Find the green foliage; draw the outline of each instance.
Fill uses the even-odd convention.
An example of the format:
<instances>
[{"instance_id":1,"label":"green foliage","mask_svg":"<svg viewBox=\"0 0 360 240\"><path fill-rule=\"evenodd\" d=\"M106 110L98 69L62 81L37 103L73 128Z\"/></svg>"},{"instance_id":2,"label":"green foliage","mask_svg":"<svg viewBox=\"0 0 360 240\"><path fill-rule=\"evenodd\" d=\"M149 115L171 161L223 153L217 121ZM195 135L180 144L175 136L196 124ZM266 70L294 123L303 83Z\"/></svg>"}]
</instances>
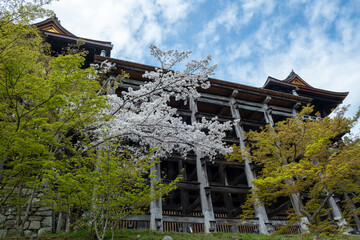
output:
<instances>
[{"instance_id":1,"label":"green foliage","mask_svg":"<svg viewBox=\"0 0 360 240\"><path fill-rule=\"evenodd\" d=\"M51 57L47 54L48 48L34 27L28 24L31 20L48 12L42 9L43 1L36 1L32 3L25 1L9 1L2 3L0 31L0 206L16 206L18 215L16 222L20 234L23 234L23 225L26 221L36 192L45 187L44 178L49 162L66 159L72 156L76 151L73 145L75 135L86 135L85 130L92 122L104 120L108 117L101 112L107 105L106 97L96 95L100 88L98 81L94 77L96 72L92 69L81 69L84 59L80 54Z\"/></svg>"},{"instance_id":2,"label":"green foliage","mask_svg":"<svg viewBox=\"0 0 360 240\"><path fill-rule=\"evenodd\" d=\"M360 191L359 178L360 162L358 161L360 152L359 139L344 137L354 125L358 119L358 114L353 118L343 117L347 108L338 109L333 117L326 117L317 121L306 120L304 116L312 112L312 107L305 107L299 114L294 117L278 123L273 127L268 125L259 132L251 131L246 135L251 144L245 152L251 152L251 160L261 166L261 171L253 182L256 187L252 190L255 194L248 199L247 207L256 202L255 195L261 203L269 205L274 202L280 197L288 197L297 196L300 200L298 205L294 206L299 213L291 216L293 221L299 221L300 216L305 216L310 223L309 228L312 232L335 232L334 225L328 220L326 214L330 210L326 208L327 200L334 194L342 195L346 192L352 192L355 196L352 201L357 201ZM232 154L231 159L243 159L239 149Z\"/></svg>"},{"instance_id":3,"label":"green foliage","mask_svg":"<svg viewBox=\"0 0 360 240\"><path fill-rule=\"evenodd\" d=\"M46 177L45 182L52 183L45 192L51 204L57 212L68 212L76 209L84 214L74 225L75 228L88 231L90 235L94 235L93 230L102 231L106 231L109 226L113 229L118 224L121 219L130 214L141 214L146 211L151 201L160 198L175 188L175 183L181 179L178 178L170 184L164 185L160 180L155 182L155 191L153 195L150 186L150 179L154 179L154 172L151 172L151 167L157 162L150 150L148 155L135 156L136 154L127 149L121 143L117 144L108 142L102 146L101 152L88 152L87 156L76 157L65 160L48 162Z\"/></svg>"},{"instance_id":4,"label":"green foliage","mask_svg":"<svg viewBox=\"0 0 360 240\"><path fill-rule=\"evenodd\" d=\"M42 203L52 206L54 210L67 215L67 227L70 220L84 216L90 219L90 228L105 220L113 225L128 214L138 214L144 211L149 202L166 194L175 187L174 182L166 186L159 181L155 183L155 192L151 192L149 182L153 175L149 169L157 161L151 152L147 155L136 156L136 150L131 151L118 138L99 144L91 131L95 123L104 122L111 118L102 111L108 107L107 96L100 93L110 87L96 73L101 71L90 68L83 70L84 53L76 50L77 46L69 48L66 54L55 57L50 56L48 47L30 22L38 17L42 17L51 13L41 7L51 1L17 1L1 1L0 24L0 207L16 206L18 214L16 225L21 235L31 208L35 193L41 190L44 194ZM117 88L118 81L126 77L126 73L122 73L111 86Z\"/></svg>"},{"instance_id":5,"label":"green foliage","mask_svg":"<svg viewBox=\"0 0 360 240\"><path fill-rule=\"evenodd\" d=\"M242 239L251 240L263 240L267 239L286 240L286 239L293 240L299 239L300 240L310 240L315 239L313 235L304 236L302 235L272 235L272 236L260 234L254 234L232 233L224 233L218 232L210 234L200 233L196 233L168 232L164 232L145 230L137 230L121 229L115 232L116 239L156 240L160 240L164 238L164 236L171 236L175 240L236 240ZM89 239L87 235L81 232L77 232L77 233L58 235L55 237L66 237L70 239ZM323 239L352 240L356 240L360 239L360 236L348 235L335 235L332 237L328 237L324 236ZM105 239L111 239L111 235L107 235ZM47 237L54 237L54 235L50 235Z\"/></svg>"}]
</instances>

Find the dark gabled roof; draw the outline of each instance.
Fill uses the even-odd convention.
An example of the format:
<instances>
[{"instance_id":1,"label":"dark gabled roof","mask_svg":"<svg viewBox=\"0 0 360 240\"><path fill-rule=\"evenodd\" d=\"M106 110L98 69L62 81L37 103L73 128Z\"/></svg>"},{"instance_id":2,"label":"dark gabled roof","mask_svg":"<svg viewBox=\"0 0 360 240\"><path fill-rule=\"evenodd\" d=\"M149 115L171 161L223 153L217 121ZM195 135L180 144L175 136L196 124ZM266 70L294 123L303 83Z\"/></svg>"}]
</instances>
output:
<instances>
[{"instance_id":1,"label":"dark gabled roof","mask_svg":"<svg viewBox=\"0 0 360 240\"><path fill-rule=\"evenodd\" d=\"M292 70L289 75L288 75L286 79L283 80L283 82L290 83L290 84L294 84L302 86L306 86L311 88L312 86L310 85L306 82L298 75Z\"/></svg>"},{"instance_id":2,"label":"dark gabled roof","mask_svg":"<svg viewBox=\"0 0 360 240\"><path fill-rule=\"evenodd\" d=\"M45 32L51 32L66 36L78 38L76 36L67 30L63 27L61 25L59 21L56 17L52 18L49 18L41 22L34 24L40 31Z\"/></svg>"},{"instance_id":3,"label":"dark gabled roof","mask_svg":"<svg viewBox=\"0 0 360 240\"><path fill-rule=\"evenodd\" d=\"M314 110L320 112L324 116L330 114L338 105L342 103L349 93L350 92L337 92L325 90L313 87L305 81L297 74L292 70L288 77L283 80L280 80L269 76L262 89L270 89L275 91L291 93L295 95L311 98L312 100L312 104L316 106Z\"/></svg>"},{"instance_id":4,"label":"dark gabled roof","mask_svg":"<svg viewBox=\"0 0 360 240\"><path fill-rule=\"evenodd\" d=\"M262 102L266 96L271 96L275 99L281 99L284 103L288 102L292 104L298 102L305 104L310 103L312 99L304 96L298 96L273 90L250 86L242 84L225 81L212 78L208 78L212 86L208 89L200 89L201 92L210 93L229 97L233 93L234 89L241 93L236 95L238 97L242 94L248 96L254 102L258 101ZM142 76L145 71L154 71L156 67L152 66L113 58L99 56L95 56L95 62L99 62L108 61L117 64L119 68L124 70L130 74L130 79L141 79L145 81Z\"/></svg>"},{"instance_id":5,"label":"dark gabled roof","mask_svg":"<svg viewBox=\"0 0 360 240\"><path fill-rule=\"evenodd\" d=\"M312 87L311 85L306 82L297 74L293 71L292 70L288 77L283 80L280 80L269 76L263 87L265 89L271 89L275 86L277 86L289 89L294 90L299 93L303 93L306 95L310 94L313 95L317 95L320 97L327 97L335 99L338 99L340 104L350 92L335 92L321 89Z\"/></svg>"},{"instance_id":6,"label":"dark gabled roof","mask_svg":"<svg viewBox=\"0 0 360 240\"><path fill-rule=\"evenodd\" d=\"M56 37L61 39L75 41L79 40L83 40L88 44L99 46L107 48L112 49L113 45L112 46L111 42L106 41L102 41L84 38L78 37L70 32L61 25L59 21L56 17L52 18L49 18L41 22L34 24L38 29L46 35L49 36L56 36Z\"/></svg>"}]
</instances>

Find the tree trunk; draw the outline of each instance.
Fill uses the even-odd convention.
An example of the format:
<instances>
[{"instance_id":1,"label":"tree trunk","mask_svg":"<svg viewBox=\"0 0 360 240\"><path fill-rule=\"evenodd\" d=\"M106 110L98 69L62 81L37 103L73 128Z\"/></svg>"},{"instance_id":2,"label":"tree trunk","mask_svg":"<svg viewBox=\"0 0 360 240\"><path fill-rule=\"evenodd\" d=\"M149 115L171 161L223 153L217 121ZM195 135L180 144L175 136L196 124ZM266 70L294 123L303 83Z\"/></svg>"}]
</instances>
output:
<instances>
[{"instance_id":1,"label":"tree trunk","mask_svg":"<svg viewBox=\"0 0 360 240\"><path fill-rule=\"evenodd\" d=\"M65 232L68 233L70 232L70 219L71 221L70 216L71 216L70 213L71 215L70 209L69 207L66 217L66 223Z\"/></svg>"},{"instance_id":2,"label":"tree trunk","mask_svg":"<svg viewBox=\"0 0 360 240\"><path fill-rule=\"evenodd\" d=\"M348 192L344 192L344 196L346 201L346 203L348 206L350 210L351 215L354 217L355 222L357 230L358 231L360 231L360 221L359 217L356 213L357 209L349 195Z\"/></svg>"},{"instance_id":3,"label":"tree trunk","mask_svg":"<svg viewBox=\"0 0 360 240\"><path fill-rule=\"evenodd\" d=\"M58 218L57 226L56 231L57 234L61 233L61 231L63 223L63 214L64 213L60 212Z\"/></svg>"},{"instance_id":4,"label":"tree trunk","mask_svg":"<svg viewBox=\"0 0 360 240\"><path fill-rule=\"evenodd\" d=\"M27 205L24 217L22 219L21 216L21 210L22 206L18 206L19 208L18 217L16 223L16 228L19 232L20 237L21 236L24 236L24 225L25 223L28 219L32 205L32 203L35 193L35 186L36 182L35 181L30 197L27 202ZM21 197L22 187L20 187L19 190L19 198Z\"/></svg>"}]
</instances>

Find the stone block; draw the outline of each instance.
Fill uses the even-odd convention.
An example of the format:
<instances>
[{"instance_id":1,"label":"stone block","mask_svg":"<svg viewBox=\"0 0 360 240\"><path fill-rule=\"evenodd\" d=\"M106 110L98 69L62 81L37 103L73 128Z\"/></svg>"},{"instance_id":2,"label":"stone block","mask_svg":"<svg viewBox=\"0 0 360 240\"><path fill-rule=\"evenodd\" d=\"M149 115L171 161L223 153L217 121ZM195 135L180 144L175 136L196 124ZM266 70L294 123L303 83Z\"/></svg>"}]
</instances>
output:
<instances>
[{"instance_id":1,"label":"stone block","mask_svg":"<svg viewBox=\"0 0 360 240\"><path fill-rule=\"evenodd\" d=\"M41 226L40 221L31 221L28 229L31 230L36 230L40 229Z\"/></svg>"},{"instance_id":2,"label":"stone block","mask_svg":"<svg viewBox=\"0 0 360 240\"><path fill-rule=\"evenodd\" d=\"M53 209L50 207L39 207L37 211L39 212L44 211L48 211Z\"/></svg>"},{"instance_id":3,"label":"stone block","mask_svg":"<svg viewBox=\"0 0 360 240\"><path fill-rule=\"evenodd\" d=\"M39 211L34 214L37 216L52 216L52 211L50 210L48 211Z\"/></svg>"},{"instance_id":4,"label":"stone block","mask_svg":"<svg viewBox=\"0 0 360 240\"><path fill-rule=\"evenodd\" d=\"M13 228L11 230L10 228L7 232L6 237L10 237L19 236L20 234L18 230Z\"/></svg>"},{"instance_id":5,"label":"stone block","mask_svg":"<svg viewBox=\"0 0 360 240\"><path fill-rule=\"evenodd\" d=\"M32 221L41 221L43 218L44 217L38 216L29 216L29 220Z\"/></svg>"},{"instance_id":6,"label":"stone block","mask_svg":"<svg viewBox=\"0 0 360 240\"><path fill-rule=\"evenodd\" d=\"M13 220L7 220L5 223L5 227L8 228L13 228L15 225L15 221Z\"/></svg>"},{"instance_id":7,"label":"stone block","mask_svg":"<svg viewBox=\"0 0 360 240\"><path fill-rule=\"evenodd\" d=\"M46 227L44 228L40 228L38 231L38 236L40 236L46 234L52 233L52 228L50 227Z\"/></svg>"},{"instance_id":8,"label":"stone block","mask_svg":"<svg viewBox=\"0 0 360 240\"><path fill-rule=\"evenodd\" d=\"M5 214L6 215L10 215L15 213L16 211L16 209L14 208L8 208Z\"/></svg>"},{"instance_id":9,"label":"stone block","mask_svg":"<svg viewBox=\"0 0 360 240\"><path fill-rule=\"evenodd\" d=\"M32 237L37 236L36 232L28 230L25 230L24 233L25 237Z\"/></svg>"},{"instance_id":10,"label":"stone block","mask_svg":"<svg viewBox=\"0 0 360 240\"><path fill-rule=\"evenodd\" d=\"M24 229L28 229L29 225L30 225L30 221L26 221L24 224Z\"/></svg>"},{"instance_id":11,"label":"stone block","mask_svg":"<svg viewBox=\"0 0 360 240\"><path fill-rule=\"evenodd\" d=\"M0 214L0 224L3 224L6 220L6 216L2 214Z\"/></svg>"},{"instance_id":12,"label":"stone block","mask_svg":"<svg viewBox=\"0 0 360 240\"><path fill-rule=\"evenodd\" d=\"M52 217L47 217L45 218L44 218L41 224L42 227L51 227L52 223Z\"/></svg>"},{"instance_id":13,"label":"stone block","mask_svg":"<svg viewBox=\"0 0 360 240\"><path fill-rule=\"evenodd\" d=\"M0 238L4 238L6 236L7 232L7 230L5 229L0 229Z\"/></svg>"}]
</instances>

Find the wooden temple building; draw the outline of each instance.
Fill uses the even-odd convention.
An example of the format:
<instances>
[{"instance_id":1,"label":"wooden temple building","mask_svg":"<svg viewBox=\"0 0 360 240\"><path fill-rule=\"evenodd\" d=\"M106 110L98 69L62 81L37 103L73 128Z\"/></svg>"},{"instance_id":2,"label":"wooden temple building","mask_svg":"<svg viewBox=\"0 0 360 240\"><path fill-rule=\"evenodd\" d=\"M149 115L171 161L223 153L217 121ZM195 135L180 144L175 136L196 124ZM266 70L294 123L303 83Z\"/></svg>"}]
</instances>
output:
<instances>
[{"instance_id":1,"label":"wooden temple building","mask_svg":"<svg viewBox=\"0 0 360 240\"><path fill-rule=\"evenodd\" d=\"M183 178L174 191L163 200L159 199L151 204L147 215L130 216L122 222L124 228L130 225L140 229L144 228L171 231L206 232L218 231L227 232L252 232L269 233L280 226L285 224L287 218L286 211L296 199L280 201L277 205L271 206L260 205L255 207L256 218L244 220L240 220L241 208L252 186L251 182L255 177L256 167L250 160L243 163L228 162L222 157L216 158L215 163L196 155L190 155L185 159L175 154L156 165L158 175L164 173L169 181L175 179L178 174L182 174ZM312 87L293 71L286 79L280 80L269 76L263 87L254 87L210 78L211 87L207 89L199 89L202 97L184 106L183 102L171 101L170 104L175 107L186 122L190 123L203 117L210 118L217 116L220 121L231 121L238 118L239 122L231 131L227 132L226 143L243 146L247 145L244 132L269 124L273 125L277 122L293 116L305 105L310 104L315 105L315 110L326 116L339 104L346 98L347 92L334 92ZM123 80L123 84L116 92L126 91L129 86L135 89L146 80L142 78L143 72L154 70L152 66L116 59L110 57L112 46L110 42L106 42L88 39L82 39L86 42L84 46L89 52L86 63L107 61L115 63L118 70L123 70L130 74L130 78ZM80 39L63 28L56 19L48 19L36 25L43 34L54 50L58 51L69 43L73 43ZM331 198L328 206L332 208L331 219L340 220L341 214L336 198ZM295 225L291 232L297 232L299 227Z\"/></svg>"}]
</instances>

